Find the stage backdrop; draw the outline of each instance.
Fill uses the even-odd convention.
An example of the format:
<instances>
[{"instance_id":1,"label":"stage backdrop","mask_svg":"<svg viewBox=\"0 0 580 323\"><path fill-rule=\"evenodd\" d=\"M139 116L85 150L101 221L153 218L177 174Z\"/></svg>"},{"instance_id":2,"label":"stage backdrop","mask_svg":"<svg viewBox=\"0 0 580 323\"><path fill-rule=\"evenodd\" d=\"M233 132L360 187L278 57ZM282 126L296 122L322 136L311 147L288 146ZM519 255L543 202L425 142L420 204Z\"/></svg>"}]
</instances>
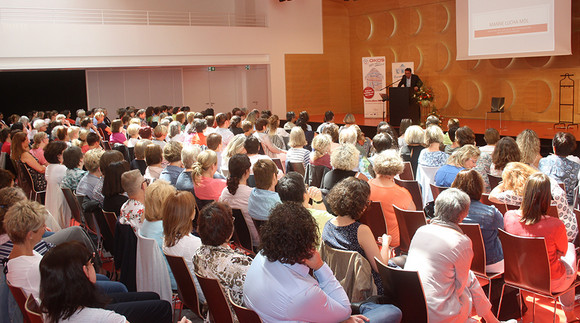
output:
<instances>
[{"instance_id":1,"label":"stage backdrop","mask_svg":"<svg viewBox=\"0 0 580 323\"><path fill-rule=\"evenodd\" d=\"M363 87L364 112L365 118L382 118L383 116L384 103L380 94L386 93L385 87L386 85L386 80L385 57L362 57Z\"/></svg>"}]
</instances>

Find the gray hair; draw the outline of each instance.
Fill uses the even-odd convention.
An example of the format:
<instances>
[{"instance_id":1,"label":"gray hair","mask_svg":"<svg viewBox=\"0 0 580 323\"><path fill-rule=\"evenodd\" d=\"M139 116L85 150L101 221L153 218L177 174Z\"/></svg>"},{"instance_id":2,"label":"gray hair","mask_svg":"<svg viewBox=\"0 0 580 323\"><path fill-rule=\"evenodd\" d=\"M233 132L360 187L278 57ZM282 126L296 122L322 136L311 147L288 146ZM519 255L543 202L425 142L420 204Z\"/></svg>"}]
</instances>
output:
<instances>
[{"instance_id":1,"label":"gray hair","mask_svg":"<svg viewBox=\"0 0 580 323\"><path fill-rule=\"evenodd\" d=\"M169 138L172 138L180 134L181 132L181 123L178 121L172 121L169 125Z\"/></svg>"},{"instance_id":2,"label":"gray hair","mask_svg":"<svg viewBox=\"0 0 580 323\"><path fill-rule=\"evenodd\" d=\"M36 130L40 129L41 127L46 126L46 122L45 121L41 119L38 119L34 121L33 126Z\"/></svg>"},{"instance_id":3,"label":"gray hair","mask_svg":"<svg viewBox=\"0 0 580 323\"><path fill-rule=\"evenodd\" d=\"M357 141L357 134L355 129L351 127L349 127L341 130L339 134L339 143L342 144L351 144L355 145Z\"/></svg>"},{"instance_id":4,"label":"gray hair","mask_svg":"<svg viewBox=\"0 0 580 323\"><path fill-rule=\"evenodd\" d=\"M349 143L341 145L332 152L331 157L331 164L333 168L343 170L347 170L352 171L358 166L360 153L353 144L347 144Z\"/></svg>"},{"instance_id":5,"label":"gray hair","mask_svg":"<svg viewBox=\"0 0 580 323\"><path fill-rule=\"evenodd\" d=\"M435 216L443 221L458 224L461 220L460 216L469 210L470 202L469 196L461 190L454 188L448 188L439 194L435 202Z\"/></svg>"},{"instance_id":6,"label":"gray hair","mask_svg":"<svg viewBox=\"0 0 580 323\"><path fill-rule=\"evenodd\" d=\"M190 169L192 168L194 163L197 161L197 157L201 151L201 147L200 146L196 144L197 145L189 145L183 148L181 152L181 159L185 169Z\"/></svg>"}]
</instances>

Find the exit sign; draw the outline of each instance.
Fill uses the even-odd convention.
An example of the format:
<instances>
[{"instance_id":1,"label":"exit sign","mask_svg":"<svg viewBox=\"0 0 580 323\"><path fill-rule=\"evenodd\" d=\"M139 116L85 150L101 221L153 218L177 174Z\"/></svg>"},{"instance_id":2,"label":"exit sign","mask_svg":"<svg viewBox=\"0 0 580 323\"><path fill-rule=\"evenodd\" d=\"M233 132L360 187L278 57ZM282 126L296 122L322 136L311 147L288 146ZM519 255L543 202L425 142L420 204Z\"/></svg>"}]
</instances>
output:
<instances>
[{"instance_id":1,"label":"exit sign","mask_svg":"<svg viewBox=\"0 0 580 323\"><path fill-rule=\"evenodd\" d=\"M245 69L248 70L250 70L250 65L245 65Z\"/></svg>"},{"instance_id":2,"label":"exit sign","mask_svg":"<svg viewBox=\"0 0 580 323\"><path fill-rule=\"evenodd\" d=\"M214 71L217 69L213 66L209 66L208 69L208 71Z\"/></svg>"}]
</instances>

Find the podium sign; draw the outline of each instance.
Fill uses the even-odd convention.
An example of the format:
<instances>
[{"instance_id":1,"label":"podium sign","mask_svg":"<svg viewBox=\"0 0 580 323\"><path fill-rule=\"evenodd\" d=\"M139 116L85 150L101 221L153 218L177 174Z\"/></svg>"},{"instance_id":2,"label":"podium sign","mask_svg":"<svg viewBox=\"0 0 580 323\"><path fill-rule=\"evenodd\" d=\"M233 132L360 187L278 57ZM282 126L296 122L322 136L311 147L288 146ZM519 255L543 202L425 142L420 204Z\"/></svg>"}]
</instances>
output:
<instances>
[{"instance_id":1,"label":"podium sign","mask_svg":"<svg viewBox=\"0 0 580 323\"><path fill-rule=\"evenodd\" d=\"M383 102L380 93L386 94L386 90L382 89L386 86L386 81L385 57L362 57L363 86L364 114L364 118L382 118Z\"/></svg>"}]
</instances>

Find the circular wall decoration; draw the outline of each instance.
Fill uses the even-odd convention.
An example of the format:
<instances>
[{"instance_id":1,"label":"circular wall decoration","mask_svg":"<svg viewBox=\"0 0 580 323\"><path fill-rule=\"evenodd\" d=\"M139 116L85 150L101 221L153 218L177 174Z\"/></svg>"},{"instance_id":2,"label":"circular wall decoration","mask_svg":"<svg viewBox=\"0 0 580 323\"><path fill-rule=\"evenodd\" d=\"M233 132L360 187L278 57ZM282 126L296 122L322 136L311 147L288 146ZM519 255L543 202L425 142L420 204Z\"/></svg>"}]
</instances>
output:
<instances>
[{"instance_id":1,"label":"circular wall decoration","mask_svg":"<svg viewBox=\"0 0 580 323\"><path fill-rule=\"evenodd\" d=\"M542 113L547 111L552 105L554 98L553 91L549 84L544 80L532 80L522 88L520 87L521 94L519 94L518 102L522 102L524 111L529 111L538 113Z\"/></svg>"},{"instance_id":2,"label":"circular wall decoration","mask_svg":"<svg viewBox=\"0 0 580 323\"><path fill-rule=\"evenodd\" d=\"M478 68L480 66L481 60L477 59L479 60L463 60L454 62L458 65L458 66L464 70L474 70Z\"/></svg>"},{"instance_id":3,"label":"circular wall decoration","mask_svg":"<svg viewBox=\"0 0 580 323\"><path fill-rule=\"evenodd\" d=\"M466 80L461 82L455 92L455 96L459 105L461 109L468 111L477 109L480 105L482 101L482 93L481 88L478 83L472 80Z\"/></svg>"},{"instance_id":4,"label":"circular wall decoration","mask_svg":"<svg viewBox=\"0 0 580 323\"><path fill-rule=\"evenodd\" d=\"M515 95L515 87L511 81L503 80L502 79L499 83L499 91L496 93L489 93L492 95L489 97L505 97L504 110L507 111L512 107L514 101L516 100Z\"/></svg>"},{"instance_id":5,"label":"circular wall decoration","mask_svg":"<svg viewBox=\"0 0 580 323\"><path fill-rule=\"evenodd\" d=\"M512 58L502 58L498 59L490 59L489 61L492 66L498 69L505 69L509 67L514 61L516 59Z\"/></svg>"},{"instance_id":6,"label":"circular wall decoration","mask_svg":"<svg viewBox=\"0 0 580 323\"><path fill-rule=\"evenodd\" d=\"M443 33L449 30L449 27L451 23L451 14L449 8L444 4L437 4L435 8L435 15L436 19L434 19L435 24L435 28L439 33Z\"/></svg>"},{"instance_id":7,"label":"circular wall decoration","mask_svg":"<svg viewBox=\"0 0 580 323\"><path fill-rule=\"evenodd\" d=\"M390 11L383 13L381 15L382 24L381 27L384 31L386 35L386 38L391 38L396 34L397 30L397 20L394 14ZM379 28L378 26L377 24L377 28Z\"/></svg>"},{"instance_id":8,"label":"circular wall decoration","mask_svg":"<svg viewBox=\"0 0 580 323\"><path fill-rule=\"evenodd\" d=\"M436 45L436 64L435 64L437 72L441 72L449 68L449 67L451 63L451 51L447 45L445 43L440 41Z\"/></svg>"},{"instance_id":9,"label":"circular wall decoration","mask_svg":"<svg viewBox=\"0 0 580 323\"><path fill-rule=\"evenodd\" d=\"M359 40L363 41L367 41L371 38L373 30L372 22L370 18L371 17L364 15L366 16L362 16L354 17L353 20L355 29L355 33L358 39Z\"/></svg>"},{"instance_id":10,"label":"circular wall decoration","mask_svg":"<svg viewBox=\"0 0 580 323\"><path fill-rule=\"evenodd\" d=\"M432 87L435 98L434 102L438 109L443 110L449 107L452 97L451 90L448 84L444 81L439 80L434 82L429 85Z\"/></svg>"},{"instance_id":11,"label":"circular wall decoration","mask_svg":"<svg viewBox=\"0 0 580 323\"><path fill-rule=\"evenodd\" d=\"M535 68L548 67L552 62L554 57L552 56L542 56L538 57L528 57L524 58L525 62L530 66Z\"/></svg>"}]
</instances>

